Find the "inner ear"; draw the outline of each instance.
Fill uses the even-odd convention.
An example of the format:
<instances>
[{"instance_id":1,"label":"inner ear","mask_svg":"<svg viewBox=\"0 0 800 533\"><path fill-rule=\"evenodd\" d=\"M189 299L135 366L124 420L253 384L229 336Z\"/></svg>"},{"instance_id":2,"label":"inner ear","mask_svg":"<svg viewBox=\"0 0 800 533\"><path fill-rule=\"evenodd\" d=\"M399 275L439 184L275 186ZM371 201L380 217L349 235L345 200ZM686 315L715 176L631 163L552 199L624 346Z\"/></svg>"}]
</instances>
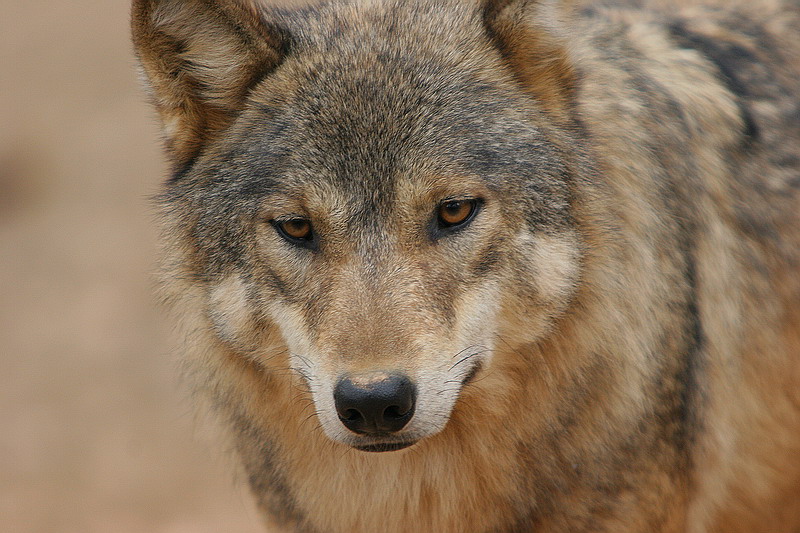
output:
<instances>
[{"instance_id":1,"label":"inner ear","mask_svg":"<svg viewBox=\"0 0 800 533\"><path fill-rule=\"evenodd\" d=\"M183 166L190 162L215 135L229 127L242 108L249 90L281 63L287 52L291 41L289 34L275 22L267 20L265 14L249 2L234 0L134 0L132 16L133 39L137 55L150 86L153 102L162 120L168 152L176 166Z\"/></svg>"},{"instance_id":2,"label":"inner ear","mask_svg":"<svg viewBox=\"0 0 800 533\"><path fill-rule=\"evenodd\" d=\"M576 81L576 76L566 49L559 38L555 27L556 13L562 8L561 3L553 0L484 0L482 4L483 21L490 39L500 52L506 64L523 89L534 97L543 110L555 118L564 121L569 120L571 103Z\"/></svg>"}]
</instances>

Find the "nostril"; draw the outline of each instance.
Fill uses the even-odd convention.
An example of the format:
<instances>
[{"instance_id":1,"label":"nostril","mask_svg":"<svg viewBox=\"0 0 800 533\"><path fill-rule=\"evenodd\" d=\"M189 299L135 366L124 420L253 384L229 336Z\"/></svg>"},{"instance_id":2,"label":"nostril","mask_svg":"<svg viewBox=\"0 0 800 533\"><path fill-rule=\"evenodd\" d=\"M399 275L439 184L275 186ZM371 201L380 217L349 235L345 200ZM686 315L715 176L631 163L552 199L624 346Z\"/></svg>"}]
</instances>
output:
<instances>
[{"instance_id":1,"label":"nostril","mask_svg":"<svg viewBox=\"0 0 800 533\"><path fill-rule=\"evenodd\" d=\"M385 409L382 416L386 419L392 419L394 420L402 418L408 414L409 409L403 409L399 406L394 405Z\"/></svg>"},{"instance_id":2,"label":"nostril","mask_svg":"<svg viewBox=\"0 0 800 533\"><path fill-rule=\"evenodd\" d=\"M355 422L363 418L362 414L358 411L354 409L347 409L342 416L339 417L343 419L350 422Z\"/></svg>"}]
</instances>

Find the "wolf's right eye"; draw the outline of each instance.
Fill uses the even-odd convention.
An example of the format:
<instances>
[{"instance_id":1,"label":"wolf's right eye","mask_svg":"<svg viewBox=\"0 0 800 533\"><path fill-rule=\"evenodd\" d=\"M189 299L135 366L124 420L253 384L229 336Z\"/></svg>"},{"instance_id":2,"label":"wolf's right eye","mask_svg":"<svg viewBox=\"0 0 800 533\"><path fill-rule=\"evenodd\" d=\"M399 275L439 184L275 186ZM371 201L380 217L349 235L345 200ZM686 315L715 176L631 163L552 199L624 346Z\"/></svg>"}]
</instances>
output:
<instances>
[{"instance_id":1,"label":"wolf's right eye","mask_svg":"<svg viewBox=\"0 0 800 533\"><path fill-rule=\"evenodd\" d=\"M473 217L477 211L479 204L478 200L472 199L464 200L449 200L442 203L438 209L438 220L439 226L443 229L456 229L467 224Z\"/></svg>"},{"instance_id":2,"label":"wolf's right eye","mask_svg":"<svg viewBox=\"0 0 800 533\"><path fill-rule=\"evenodd\" d=\"M280 235L285 239L295 244L306 245L313 240L313 229L309 220L301 218L293 218L286 220L273 222L273 224Z\"/></svg>"}]
</instances>

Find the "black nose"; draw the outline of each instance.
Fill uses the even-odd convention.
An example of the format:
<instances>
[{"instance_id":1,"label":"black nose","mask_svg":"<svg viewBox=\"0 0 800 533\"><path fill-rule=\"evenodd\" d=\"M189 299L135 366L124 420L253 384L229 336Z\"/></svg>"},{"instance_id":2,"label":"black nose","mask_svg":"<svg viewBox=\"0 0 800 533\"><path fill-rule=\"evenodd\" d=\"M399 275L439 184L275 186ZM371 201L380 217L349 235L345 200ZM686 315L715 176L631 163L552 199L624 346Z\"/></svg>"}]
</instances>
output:
<instances>
[{"instance_id":1,"label":"black nose","mask_svg":"<svg viewBox=\"0 0 800 533\"><path fill-rule=\"evenodd\" d=\"M414 414L416 390L413 384L405 375L378 373L362 376L350 376L340 379L334 390L334 399L338 415L343 424L353 432L372 435L391 433L399 431L407 424Z\"/></svg>"}]
</instances>

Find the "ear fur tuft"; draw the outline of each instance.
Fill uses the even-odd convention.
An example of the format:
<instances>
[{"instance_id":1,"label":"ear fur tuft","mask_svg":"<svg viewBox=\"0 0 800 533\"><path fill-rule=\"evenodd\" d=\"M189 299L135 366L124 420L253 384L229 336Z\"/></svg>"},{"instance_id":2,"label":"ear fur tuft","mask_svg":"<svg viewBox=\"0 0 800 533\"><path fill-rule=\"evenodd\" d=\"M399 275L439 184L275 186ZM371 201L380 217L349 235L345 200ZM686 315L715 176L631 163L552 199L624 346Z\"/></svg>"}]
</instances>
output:
<instances>
[{"instance_id":1,"label":"ear fur tuft","mask_svg":"<svg viewBox=\"0 0 800 533\"><path fill-rule=\"evenodd\" d=\"M135 50L150 86L153 100L163 123L168 152L179 169L194 158L210 138L230 125L242 107L247 94L258 81L280 64L288 46L288 35L279 28L266 22L252 4L236 0L133 0L132 28Z\"/></svg>"},{"instance_id":2,"label":"ear fur tuft","mask_svg":"<svg viewBox=\"0 0 800 533\"><path fill-rule=\"evenodd\" d=\"M556 18L564 2L556 2L552 0L482 0L483 20L489 36L501 53L508 66L523 88L533 96L546 112L559 121L569 120L572 95L575 86L576 75L565 47L553 27Z\"/></svg>"}]
</instances>

